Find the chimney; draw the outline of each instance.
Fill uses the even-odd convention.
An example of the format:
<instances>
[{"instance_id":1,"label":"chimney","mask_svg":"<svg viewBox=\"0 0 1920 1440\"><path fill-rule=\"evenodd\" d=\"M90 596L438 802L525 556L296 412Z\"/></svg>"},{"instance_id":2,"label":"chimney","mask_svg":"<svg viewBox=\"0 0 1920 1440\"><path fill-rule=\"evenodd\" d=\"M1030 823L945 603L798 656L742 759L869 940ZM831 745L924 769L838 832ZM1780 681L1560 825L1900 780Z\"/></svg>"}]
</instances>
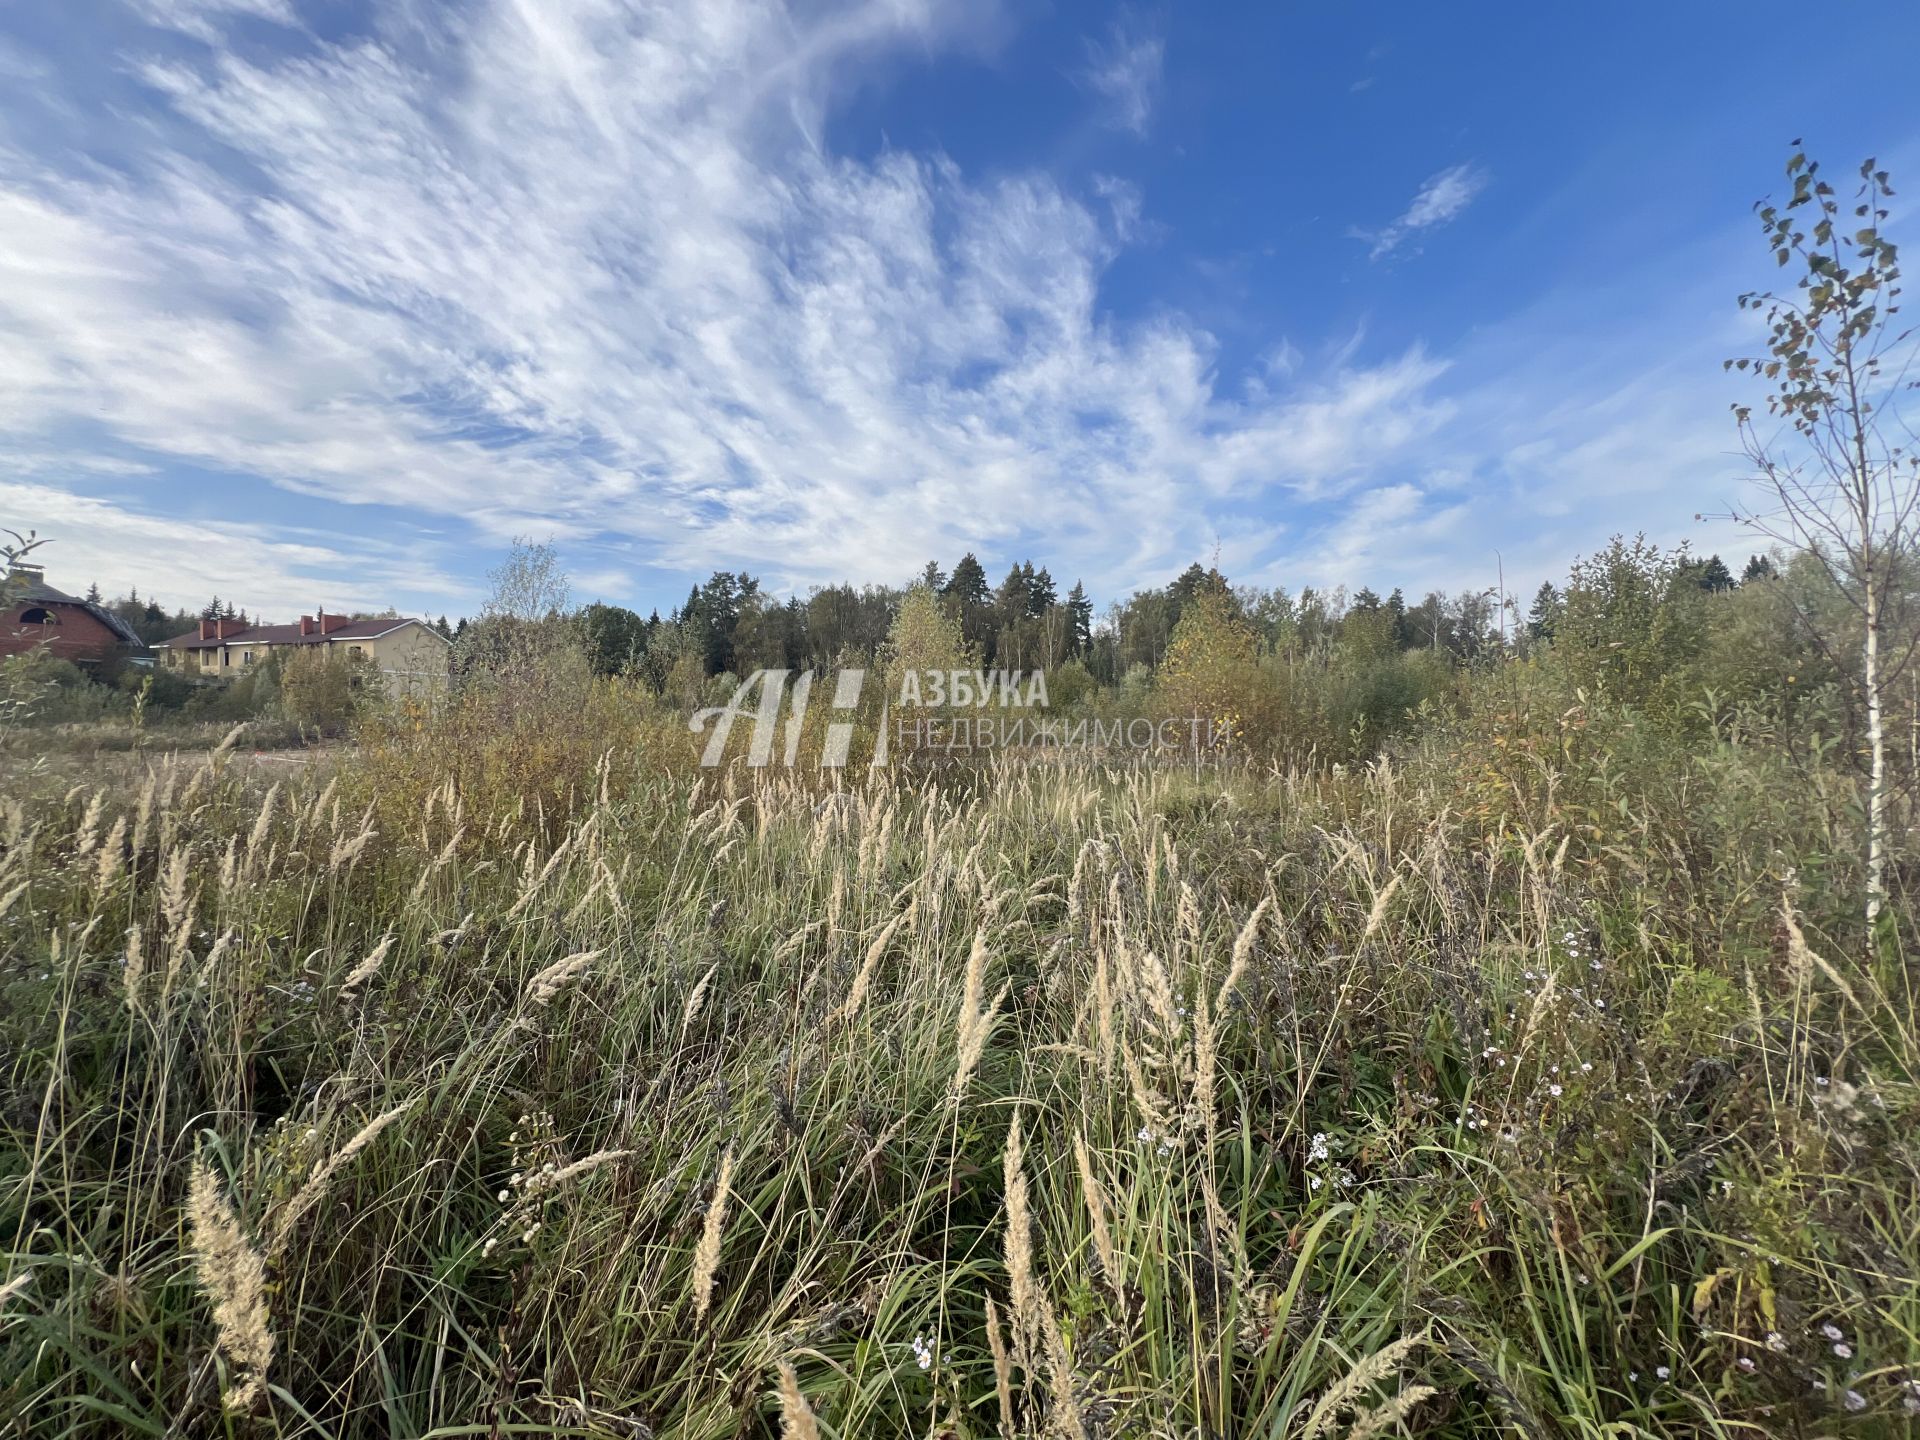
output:
<instances>
[{"instance_id":1,"label":"chimney","mask_svg":"<svg viewBox=\"0 0 1920 1440\"><path fill-rule=\"evenodd\" d=\"M8 580L27 585L37 585L44 581L44 568L38 564L16 559L9 567Z\"/></svg>"},{"instance_id":2,"label":"chimney","mask_svg":"<svg viewBox=\"0 0 1920 1440\"><path fill-rule=\"evenodd\" d=\"M210 619L202 618L199 622L199 639L203 641L214 638L216 622Z\"/></svg>"},{"instance_id":3,"label":"chimney","mask_svg":"<svg viewBox=\"0 0 1920 1440\"><path fill-rule=\"evenodd\" d=\"M313 634L317 628L317 622L314 617L302 615L299 621L299 634L303 637Z\"/></svg>"},{"instance_id":4,"label":"chimney","mask_svg":"<svg viewBox=\"0 0 1920 1440\"><path fill-rule=\"evenodd\" d=\"M325 636L349 624L349 618L343 615L330 615L323 612L318 616L320 633Z\"/></svg>"}]
</instances>

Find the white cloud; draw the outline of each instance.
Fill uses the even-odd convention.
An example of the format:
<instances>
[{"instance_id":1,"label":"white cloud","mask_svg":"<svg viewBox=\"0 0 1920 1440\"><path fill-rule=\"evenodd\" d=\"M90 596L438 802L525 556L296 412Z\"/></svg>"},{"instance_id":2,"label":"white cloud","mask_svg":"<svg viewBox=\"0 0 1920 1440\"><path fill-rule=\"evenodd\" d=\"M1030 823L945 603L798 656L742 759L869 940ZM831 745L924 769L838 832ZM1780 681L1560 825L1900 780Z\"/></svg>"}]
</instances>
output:
<instances>
[{"instance_id":1,"label":"white cloud","mask_svg":"<svg viewBox=\"0 0 1920 1440\"><path fill-rule=\"evenodd\" d=\"M176 30L212 44L221 41L221 21L230 16L245 16L295 28L299 22L289 0L135 0L131 8L152 25Z\"/></svg>"},{"instance_id":2,"label":"white cloud","mask_svg":"<svg viewBox=\"0 0 1920 1440\"><path fill-rule=\"evenodd\" d=\"M283 621L293 618L289 606L347 611L438 604L470 605L478 598L403 547L363 537L290 533L259 523L150 514L43 482L0 481L0 514L8 528L37 531L47 542L32 555L54 586L80 594L93 582L114 596L132 589L171 608L198 608L215 594L254 614Z\"/></svg>"},{"instance_id":3,"label":"white cloud","mask_svg":"<svg viewBox=\"0 0 1920 1440\"><path fill-rule=\"evenodd\" d=\"M1125 21L1117 23L1104 41L1088 41L1086 63L1079 76L1082 83L1108 101L1110 122L1141 136L1146 133L1162 80L1165 42L1162 36L1136 33Z\"/></svg>"},{"instance_id":4,"label":"white cloud","mask_svg":"<svg viewBox=\"0 0 1920 1440\"><path fill-rule=\"evenodd\" d=\"M433 34L401 29L268 64L227 53L146 70L163 103L218 144L149 149L130 174L0 159L0 436L45 449L80 422L105 434L112 453L178 457L298 492L468 519L492 543L519 533L617 541L644 563L680 569L749 566L780 586L833 577L892 581L971 546L1006 552L1040 535L1049 558L1098 586L1177 568L1205 548L1212 508L1278 487L1332 494L1413 445L1447 416L1428 391L1443 367L1419 353L1243 394L1217 390L1211 337L1175 316L1120 324L1099 309L1099 281L1133 221L1033 173L977 182L941 156L889 152L864 163L816 147L835 77L886 52L963 41L977 9L881 0L822 22L758 0L644 6L597 0L561 7L501 0L471 12L411 11Z\"/></svg>"},{"instance_id":5,"label":"white cloud","mask_svg":"<svg viewBox=\"0 0 1920 1440\"><path fill-rule=\"evenodd\" d=\"M1461 214L1485 188L1488 177L1484 171L1469 163L1445 169L1430 177L1421 187L1404 213L1382 230L1359 236L1372 241L1371 258L1378 259L1388 254L1417 232L1450 222Z\"/></svg>"}]
</instances>

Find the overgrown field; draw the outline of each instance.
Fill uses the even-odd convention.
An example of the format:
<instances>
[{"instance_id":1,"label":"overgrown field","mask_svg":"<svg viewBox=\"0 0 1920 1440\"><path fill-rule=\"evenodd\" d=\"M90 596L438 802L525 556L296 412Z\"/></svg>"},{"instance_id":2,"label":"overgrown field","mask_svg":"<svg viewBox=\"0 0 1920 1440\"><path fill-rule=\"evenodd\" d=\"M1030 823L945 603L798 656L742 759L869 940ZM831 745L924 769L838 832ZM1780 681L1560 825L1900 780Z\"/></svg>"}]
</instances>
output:
<instances>
[{"instance_id":1,"label":"overgrown field","mask_svg":"<svg viewBox=\"0 0 1920 1440\"><path fill-rule=\"evenodd\" d=\"M603 761L541 791L437 774L422 742L406 786L372 753L275 778L220 754L154 760L104 788L9 784L0 832L0 1433L18 1435L1307 1436L1896 1435L1920 1405L1920 1054L1897 914L1879 960L1865 960L1846 787L1725 736L1667 768L1633 769L1633 735L1591 719L1607 748L1437 734L1370 768L1151 770L1070 761L868 779L841 794L820 777Z\"/></svg>"}]
</instances>

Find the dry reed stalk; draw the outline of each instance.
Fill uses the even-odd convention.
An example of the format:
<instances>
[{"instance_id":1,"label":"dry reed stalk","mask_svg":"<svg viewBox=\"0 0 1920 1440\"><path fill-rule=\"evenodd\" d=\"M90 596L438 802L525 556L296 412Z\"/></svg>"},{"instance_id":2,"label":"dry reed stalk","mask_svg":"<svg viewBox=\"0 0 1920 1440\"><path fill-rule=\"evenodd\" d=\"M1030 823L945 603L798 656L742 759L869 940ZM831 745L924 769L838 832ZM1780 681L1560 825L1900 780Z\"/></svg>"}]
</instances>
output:
<instances>
[{"instance_id":1,"label":"dry reed stalk","mask_svg":"<svg viewBox=\"0 0 1920 1440\"><path fill-rule=\"evenodd\" d=\"M1248 968L1261 921L1272 904L1273 898L1270 894L1261 900L1239 931L1232 950L1229 968L1216 993L1215 1009L1223 1013L1228 1007L1229 998Z\"/></svg>"},{"instance_id":2,"label":"dry reed stalk","mask_svg":"<svg viewBox=\"0 0 1920 1440\"><path fill-rule=\"evenodd\" d=\"M774 951L772 957L772 963L777 966L795 954L814 933L824 928L826 921L816 920L807 923L781 941Z\"/></svg>"},{"instance_id":3,"label":"dry reed stalk","mask_svg":"<svg viewBox=\"0 0 1920 1440\"><path fill-rule=\"evenodd\" d=\"M27 891L31 882L23 881L0 895L0 917L4 917Z\"/></svg>"},{"instance_id":4,"label":"dry reed stalk","mask_svg":"<svg viewBox=\"0 0 1920 1440\"><path fill-rule=\"evenodd\" d=\"M1028 1184L1024 1171L1021 1113L1016 1106L1003 1156L1003 1177L1006 1214L1005 1258L1008 1269L1014 1353L1024 1368L1031 1369L1032 1341L1042 1330L1041 1308L1043 1303L1034 1274Z\"/></svg>"},{"instance_id":5,"label":"dry reed stalk","mask_svg":"<svg viewBox=\"0 0 1920 1440\"><path fill-rule=\"evenodd\" d=\"M237 886L239 861L238 836L234 834L229 836L227 845L223 853L217 877L218 893L223 897L233 894Z\"/></svg>"},{"instance_id":6,"label":"dry reed stalk","mask_svg":"<svg viewBox=\"0 0 1920 1440\"><path fill-rule=\"evenodd\" d=\"M1107 1222L1104 1194L1092 1167L1090 1156L1083 1134L1076 1132L1074 1139L1075 1156L1085 1203L1088 1209L1094 1250L1108 1284L1118 1296L1125 1284L1126 1277Z\"/></svg>"},{"instance_id":7,"label":"dry reed stalk","mask_svg":"<svg viewBox=\"0 0 1920 1440\"><path fill-rule=\"evenodd\" d=\"M1001 1319L993 1299L989 1295L984 1303L988 1340L993 1362L1001 1434L1004 1440L1011 1440L1015 1433L1011 1380L1011 1363L1002 1331Z\"/></svg>"},{"instance_id":8,"label":"dry reed stalk","mask_svg":"<svg viewBox=\"0 0 1920 1440\"><path fill-rule=\"evenodd\" d=\"M703 1008L710 984L720 962L715 961L705 972L692 990L684 1007L681 1032L684 1035Z\"/></svg>"},{"instance_id":9,"label":"dry reed stalk","mask_svg":"<svg viewBox=\"0 0 1920 1440\"><path fill-rule=\"evenodd\" d=\"M1068 887L1067 905L1070 924L1078 926L1084 912L1084 902L1082 896L1082 886L1088 857L1096 842L1090 839L1083 844L1078 852Z\"/></svg>"},{"instance_id":10,"label":"dry reed stalk","mask_svg":"<svg viewBox=\"0 0 1920 1440\"><path fill-rule=\"evenodd\" d=\"M780 1401L783 1440L819 1440L819 1431L814 1414L800 1389L795 1370L788 1361L777 1361L778 1390Z\"/></svg>"},{"instance_id":11,"label":"dry reed stalk","mask_svg":"<svg viewBox=\"0 0 1920 1440\"><path fill-rule=\"evenodd\" d=\"M1101 1070L1103 1078L1110 1078L1113 1072L1116 1049L1115 1000L1113 980L1105 944L1097 947L1093 991L1093 1012L1096 1023Z\"/></svg>"},{"instance_id":12,"label":"dry reed stalk","mask_svg":"<svg viewBox=\"0 0 1920 1440\"><path fill-rule=\"evenodd\" d=\"M1374 1440L1399 1426L1415 1408L1438 1393L1433 1386L1416 1385L1387 1400L1368 1412L1357 1415L1344 1440Z\"/></svg>"},{"instance_id":13,"label":"dry reed stalk","mask_svg":"<svg viewBox=\"0 0 1920 1440\"><path fill-rule=\"evenodd\" d=\"M1310 1414L1299 1440L1312 1440L1325 1433L1340 1410L1353 1407L1355 1398L1370 1386L1396 1371L1409 1353L1426 1342L1423 1334L1404 1338L1357 1362L1344 1377L1330 1386Z\"/></svg>"},{"instance_id":14,"label":"dry reed stalk","mask_svg":"<svg viewBox=\"0 0 1920 1440\"><path fill-rule=\"evenodd\" d=\"M1217 1058L1217 1033L1212 1021L1210 1004L1203 986L1196 995L1194 1010L1195 1039L1192 1096L1193 1107L1200 1117L1207 1146L1210 1154L1215 1136L1215 1085Z\"/></svg>"},{"instance_id":15,"label":"dry reed stalk","mask_svg":"<svg viewBox=\"0 0 1920 1440\"><path fill-rule=\"evenodd\" d=\"M543 867L536 874L532 870L534 853L530 843L527 850L528 875L515 901L506 914L506 919L511 920L518 917L533 900L559 865L565 858L577 839L577 835L571 833L561 841Z\"/></svg>"},{"instance_id":16,"label":"dry reed stalk","mask_svg":"<svg viewBox=\"0 0 1920 1440\"><path fill-rule=\"evenodd\" d=\"M369 1121L339 1150L315 1168L307 1182L281 1208L271 1228L268 1247L269 1256L279 1256L299 1222L324 1196L335 1178L387 1128L411 1108L413 1101L408 1100Z\"/></svg>"},{"instance_id":17,"label":"dry reed stalk","mask_svg":"<svg viewBox=\"0 0 1920 1440\"><path fill-rule=\"evenodd\" d=\"M126 817L122 815L116 819L98 853L94 881L96 890L104 891L112 885L117 877L124 860L123 850L128 826Z\"/></svg>"},{"instance_id":18,"label":"dry reed stalk","mask_svg":"<svg viewBox=\"0 0 1920 1440\"><path fill-rule=\"evenodd\" d=\"M1364 945L1371 939L1383 923L1388 906L1404 878L1402 873L1396 873L1376 895L1369 913L1360 943Z\"/></svg>"},{"instance_id":19,"label":"dry reed stalk","mask_svg":"<svg viewBox=\"0 0 1920 1440\"><path fill-rule=\"evenodd\" d=\"M1180 934L1192 945L1197 947L1200 937L1202 925L1198 900L1190 884L1183 881L1180 885L1176 907L1176 921Z\"/></svg>"},{"instance_id":20,"label":"dry reed stalk","mask_svg":"<svg viewBox=\"0 0 1920 1440\"><path fill-rule=\"evenodd\" d=\"M1156 829L1149 837L1145 865L1145 882L1144 893L1146 914L1152 915L1157 905L1159 877L1159 858L1160 834Z\"/></svg>"},{"instance_id":21,"label":"dry reed stalk","mask_svg":"<svg viewBox=\"0 0 1920 1440\"><path fill-rule=\"evenodd\" d=\"M525 1191L529 1195L556 1188L592 1173L607 1165L636 1153L629 1149L609 1150L595 1152L550 1173L537 1173L529 1179Z\"/></svg>"},{"instance_id":22,"label":"dry reed stalk","mask_svg":"<svg viewBox=\"0 0 1920 1440\"><path fill-rule=\"evenodd\" d=\"M189 865L190 857L186 847L180 844L171 851L163 867L161 894L162 909L169 931L177 931L190 917L191 902L188 893Z\"/></svg>"},{"instance_id":23,"label":"dry reed stalk","mask_svg":"<svg viewBox=\"0 0 1920 1440\"><path fill-rule=\"evenodd\" d=\"M210 949L203 966L199 983L202 987L216 973L221 962L237 937L235 930L229 929L221 934Z\"/></svg>"},{"instance_id":24,"label":"dry reed stalk","mask_svg":"<svg viewBox=\"0 0 1920 1440\"><path fill-rule=\"evenodd\" d=\"M411 892L411 900L416 903L421 900L431 879L442 869L451 862L466 833L464 826L456 826L455 830L434 860L422 871Z\"/></svg>"},{"instance_id":25,"label":"dry reed stalk","mask_svg":"<svg viewBox=\"0 0 1920 1440\"><path fill-rule=\"evenodd\" d=\"M370 804L362 818L357 832L350 837L339 833L337 806L334 823L337 837L330 850L328 870L330 874L352 867L358 861L378 833L372 828L373 808Z\"/></svg>"},{"instance_id":26,"label":"dry reed stalk","mask_svg":"<svg viewBox=\"0 0 1920 1440\"><path fill-rule=\"evenodd\" d=\"M137 1014L143 1013L143 1000L142 993L146 969L144 948L140 926L130 926L127 932L123 971L123 988L128 1009Z\"/></svg>"},{"instance_id":27,"label":"dry reed stalk","mask_svg":"<svg viewBox=\"0 0 1920 1440\"><path fill-rule=\"evenodd\" d=\"M1123 1040L1120 1046L1121 1061L1128 1079L1130 1092L1144 1125L1154 1137L1166 1144L1173 1139L1173 1123L1170 1106L1148 1080L1130 1045Z\"/></svg>"},{"instance_id":28,"label":"dry reed stalk","mask_svg":"<svg viewBox=\"0 0 1920 1440\"><path fill-rule=\"evenodd\" d=\"M828 940L838 937L846 896L846 877L844 872L836 863L829 900L827 919Z\"/></svg>"},{"instance_id":29,"label":"dry reed stalk","mask_svg":"<svg viewBox=\"0 0 1920 1440\"><path fill-rule=\"evenodd\" d=\"M1851 986L1830 963L1810 948L1792 906L1791 897L1783 893L1781 913L1788 940L1787 955L1789 975L1797 985L1804 984L1815 967L1831 981L1850 1005L1865 1017L1868 1013Z\"/></svg>"},{"instance_id":30,"label":"dry reed stalk","mask_svg":"<svg viewBox=\"0 0 1920 1440\"><path fill-rule=\"evenodd\" d=\"M1525 1053L1530 1042L1545 1018L1550 1014L1558 996L1558 980L1550 969L1545 975L1541 988L1529 1006L1526 1022L1514 1047L1514 1054L1517 1058Z\"/></svg>"},{"instance_id":31,"label":"dry reed stalk","mask_svg":"<svg viewBox=\"0 0 1920 1440\"><path fill-rule=\"evenodd\" d=\"M880 960L888 944L905 919L904 913L894 916L867 949L860 968L856 974L844 1001L829 1018L829 1022L836 1020L849 1022L856 1018L861 1008Z\"/></svg>"},{"instance_id":32,"label":"dry reed stalk","mask_svg":"<svg viewBox=\"0 0 1920 1440\"><path fill-rule=\"evenodd\" d=\"M952 1093L956 1105L962 1099L997 1019L1000 1007L1010 992L1011 982L1005 982L989 1006L983 1004L986 951L984 932L976 932L965 975L961 1013L956 1028L956 1070Z\"/></svg>"},{"instance_id":33,"label":"dry reed stalk","mask_svg":"<svg viewBox=\"0 0 1920 1440\"><path fill-rule=\"evenodd\" d=\"M599 949L570 955L546 967L530 979L524 993L526 1002L536 1007L544 1007L572 982L580 976L603 952Z\"/></svg>"},{"instance_id":34,"label":"dry reed stalk","mask_svg":"<svg viewBox=\"0 0 1920 1440\"><path fill-rule=\"evenodd\" d=\"M265 1392L265 1379L275 1348L266 1293L265 1261L248 1241L213 1171L204 1159L196 1159L189 1187L187 1214L199 1285L212 1302L219 1347L238 1371L241 1383L226 1395L227 1409L238 1412L250 1410Z\"/></svg>"},{"instance_id":35,"label":"dry reed stalk","mask_svg":"<svg viewBox=\"0 0 1920 1440\"><path fill-rule=\"evenodd\" d=\"M77 859L84 860L89 856L98 840L97 829L105 801L105 790L94 792L77 828L74 852Z\"/></svg>"},{"instance_id":36,"label":"dry reed stalk","mask_svg":"<svg viewBox=\"0 0 1920 1440\"><path fill-rule=\"evenodd\" d=\"M1052 1403L1051 1425L1068 1436L1083 1440L1086 1434L1084 1419L1074 1387L1074 1374L1062 1331L1053 1307L1043 1300L1041 1317L1050 1385L1050 1396Z\"/></svg>"},{"instance_id":37,"label":"dry reed stalk","mask_svg":"<svg viewBox=\"0 0 1920 1440\"><path fill-rule=\"evenodd\" d=\"M132 855L136 858L143 853L145 841L155 808L158 780L157 775L150 770L136 804L131 850Z\"/></svg>"},{"instance_id":38,"label":"dry reed stalk","mask_svg":"<svg viewBox=\"0 0 1920 1440\"><path fill-rule=\"evenodd\" d=\"M342 982L340 994L344 998L372 980L378 975L391 948L395 942L395 935L389 932L368 955L353 968Z\"/></svg>"},{"instance_id":39,"label":"dry reed stalk","mask_svg":"<svg viewBox=\"0 0 1920 1440\"><path fill-rule=\"evenodd\" d=\"M721 1249L734 1156L733 1148L730 1144L723 1156L713 1194L704 1217L701 1237L694 1256L692 1283L695 1299L695 1324L703 1324L709 1311Z\"/></svg>"}]
</instances>

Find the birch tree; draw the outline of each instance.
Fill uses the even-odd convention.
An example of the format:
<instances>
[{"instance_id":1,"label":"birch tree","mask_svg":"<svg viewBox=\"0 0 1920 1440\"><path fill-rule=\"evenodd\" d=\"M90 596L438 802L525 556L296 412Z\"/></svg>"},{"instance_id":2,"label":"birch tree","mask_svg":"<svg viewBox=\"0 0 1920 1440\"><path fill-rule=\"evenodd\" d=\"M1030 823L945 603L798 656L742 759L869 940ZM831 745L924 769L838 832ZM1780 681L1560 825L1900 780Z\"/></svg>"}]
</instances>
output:
<instances>
[{"instance_id":1,"label":"birch tree","mask_svg":"<svg viewBox=\"0 0 1920 1440\"><path fill-rule=\"evenodd\" d=\"M1815 556L1859 618L1860 686L1866 716L1866 916L1870 937L1886 900L1889 785L1886 698L1913 648L1903 643L1889 656L1886 631L1913 558L1920 475L1914 432L1902 416L1902 403L1916 385L1914 332L1900 324L1898 251L1883 232L1893 194L1888 173L1866 160L1849 208L1796 141L1786 169L1793 193L1781 204L1761 202L1755 207L1777 266L1794 272L1791 290L1751 292L1740 297L1741 308L1763 313L1769 331L1765 355L1728 360L1727 365L1767 381L1765 434L1749 405L1732 406L1763 501L1738 518L1770 539Z\"/></svg>"}]
</instances>

